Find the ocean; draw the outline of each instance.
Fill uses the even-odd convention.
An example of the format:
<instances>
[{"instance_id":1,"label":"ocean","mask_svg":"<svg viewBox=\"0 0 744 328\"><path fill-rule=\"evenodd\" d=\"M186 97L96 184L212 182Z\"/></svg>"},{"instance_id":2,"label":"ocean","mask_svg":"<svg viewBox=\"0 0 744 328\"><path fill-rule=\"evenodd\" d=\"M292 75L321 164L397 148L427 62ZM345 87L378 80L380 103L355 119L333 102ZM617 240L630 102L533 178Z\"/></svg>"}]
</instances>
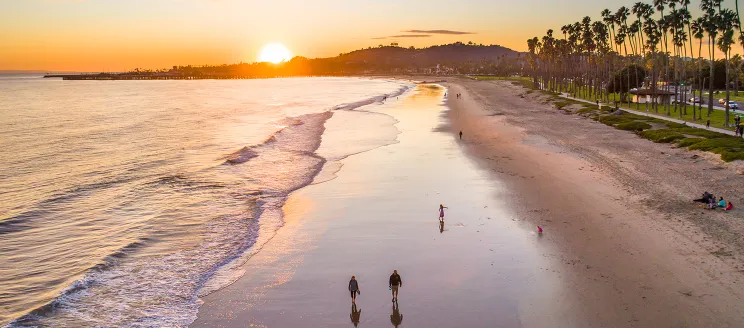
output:
<instances>
[{"instance_id":1,"label":"ocean","mask_svg":"<svg viewBox=\"0 0 744 328\"><path fill-rule=\"evenodd\" d=\"M356 78L304 78L252 80L144 81L65 81L30 75L0 76L0 326L138 327L185 326L195 320L201 297L228 284L243 275L239 267L282 227L282 207L289 193L304 186L332 179L344 157L395 142L395 120L390 116L364 110L407 91L414 85L402 81Z\"/></svg>"}]
</instances>

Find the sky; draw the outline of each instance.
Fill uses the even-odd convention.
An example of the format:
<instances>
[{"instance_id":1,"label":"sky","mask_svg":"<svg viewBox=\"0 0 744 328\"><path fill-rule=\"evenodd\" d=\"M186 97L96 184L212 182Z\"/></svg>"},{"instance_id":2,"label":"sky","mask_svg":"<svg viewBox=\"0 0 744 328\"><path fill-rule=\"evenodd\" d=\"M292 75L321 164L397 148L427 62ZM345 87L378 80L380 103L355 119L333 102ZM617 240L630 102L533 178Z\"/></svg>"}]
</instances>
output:
<instances>
[{"instance_id":1,"label":"sky","mask_svg":"<svg viewBox=\"0 0 744 328\"><path fill-rule=\"evenodd\" d=\"M630 6L636 1L602 0L565 0L559 1L527 0L165 0L0 0L0 70L28 70L106 72L136 69L157 69L180 65L220 64L256 61L263 46L272 42L284 44L293 54L312 58L335 56L343 52L395 42L402 46L422 47L459 41L501 45L519 51L526 51L526 40L534 36L542 36L549 27L559 32L561 26L588 16L599 20L601 10L607 8L614 11L621 5ZM727 6L733 7L733 0L724 0ZM691 7L697 8L699 1L693 1Z\"/></svg>"}]
</instances>

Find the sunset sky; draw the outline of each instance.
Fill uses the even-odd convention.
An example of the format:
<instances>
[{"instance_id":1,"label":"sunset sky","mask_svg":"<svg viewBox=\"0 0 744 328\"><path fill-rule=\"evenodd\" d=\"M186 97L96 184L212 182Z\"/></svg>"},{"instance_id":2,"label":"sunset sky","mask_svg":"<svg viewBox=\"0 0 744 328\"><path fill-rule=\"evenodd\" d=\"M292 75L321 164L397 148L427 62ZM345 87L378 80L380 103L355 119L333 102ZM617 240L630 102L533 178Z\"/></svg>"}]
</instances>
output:
<instances>
[{"instance_id":1,"label":"sunset sky","mask_svg":"<svg viewBox=\"0 0 744 328\"><path fill-rule=\"evenodd\" d=\"M231 0L0 0L0 70L99 71L119 71L137 68L166 68L174 65L235 63L256 61L261 47L270 42L279 42L287 46L293 54L309 57L325 57L365 47L397 42L402 46L425 46L459 41L501 45L520 51L526 50L526 39L537 35L542 36L547 28L559 30L562 25L579 20L586 15L598 20L603 8L615 10L621 5L632 6L634 1L600 0L595 1L579 0L550 1L532 0L315 0L275 0L269 1ZM442 30L451 34L405 32L411 30ZM699 3L695 1L690 5L696 9Z\"/></svg>"}]
</instances>

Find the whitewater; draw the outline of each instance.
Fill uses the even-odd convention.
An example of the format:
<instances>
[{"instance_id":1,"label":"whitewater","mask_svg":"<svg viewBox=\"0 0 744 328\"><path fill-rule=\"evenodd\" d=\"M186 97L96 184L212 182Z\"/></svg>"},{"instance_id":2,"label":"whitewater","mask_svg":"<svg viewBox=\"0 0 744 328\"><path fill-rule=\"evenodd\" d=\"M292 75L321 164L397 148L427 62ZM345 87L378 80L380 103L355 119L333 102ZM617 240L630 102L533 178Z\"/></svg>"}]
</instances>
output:
<instances>
[{"instance_id":1,"label":"whitewater","mask_svg":"<svg viewBox=\"0 0 744 328\"><path fill-rule=\"evenodd\" d=\"M402 81L356 78L305 78L253 80L143 81L66 81L29 76L0 76L0 195L0 326L16 327L39 326L125 326L129 327L186 326L195 319L201 297L230 283L245 273L238 268L282 227L282 206L290 193L309 184L330 180L345 156L395 142L394 118L364 110L406 92L414 85ZM324 134L349 136L344 143L322 144ZM326 123L333 116L345 123L328 130Z\"/></svg>"}]
</instances>

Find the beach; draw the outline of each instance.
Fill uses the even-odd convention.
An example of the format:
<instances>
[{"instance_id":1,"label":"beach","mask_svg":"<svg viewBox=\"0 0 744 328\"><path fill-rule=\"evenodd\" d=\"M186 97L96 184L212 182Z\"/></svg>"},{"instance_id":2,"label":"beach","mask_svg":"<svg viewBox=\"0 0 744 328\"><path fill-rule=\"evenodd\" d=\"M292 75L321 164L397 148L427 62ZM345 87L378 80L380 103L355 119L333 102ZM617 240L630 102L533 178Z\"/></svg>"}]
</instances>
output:
<instances>
[{"instance_id":1,"label":"beach","mask_svg":"<svg viewBox=\"0 0 744 328\"><path fill-rule=\"evenodd\" d=\"M649 177L647 163L656 161L673 173L675 160L684 168L692 154L650 142L577 116L565 115L535 97L520 97L524 90L507 82L483 82L452 78L440 85L419 85L414 91L373 110L396 119L397 142L342 158L329 177L292 193L283 209L285 224L269 242L241 267L242 277L229 286L204 297L194 327L341 327L355 324L370 326L443 327L736 327L742 326L742 295L736 287L742 276L734 232L714 234L710 224L701 224L692 217L674 214L686 210L721 225L734 219L703 211L679 199L697 197L706 185L685 175L661 174ZM386 281L394 268L403 278L398 307L393 306ZM354 314L346 284L353 274L359 281L361 294ZM731 179L740 179L731 167L715 171ZM439 227L438 204L447 206L443 227ZM661 196L655 193L677 180L684 181ZM698 158L697 165L717 165L714 159ZM728 255L714 252L724 246ZM336 114L325 125L335 125ZM323 143L334 141L324 135ZM545 232L537 233L538 224Z\"/></svg>"}]
</instances>

